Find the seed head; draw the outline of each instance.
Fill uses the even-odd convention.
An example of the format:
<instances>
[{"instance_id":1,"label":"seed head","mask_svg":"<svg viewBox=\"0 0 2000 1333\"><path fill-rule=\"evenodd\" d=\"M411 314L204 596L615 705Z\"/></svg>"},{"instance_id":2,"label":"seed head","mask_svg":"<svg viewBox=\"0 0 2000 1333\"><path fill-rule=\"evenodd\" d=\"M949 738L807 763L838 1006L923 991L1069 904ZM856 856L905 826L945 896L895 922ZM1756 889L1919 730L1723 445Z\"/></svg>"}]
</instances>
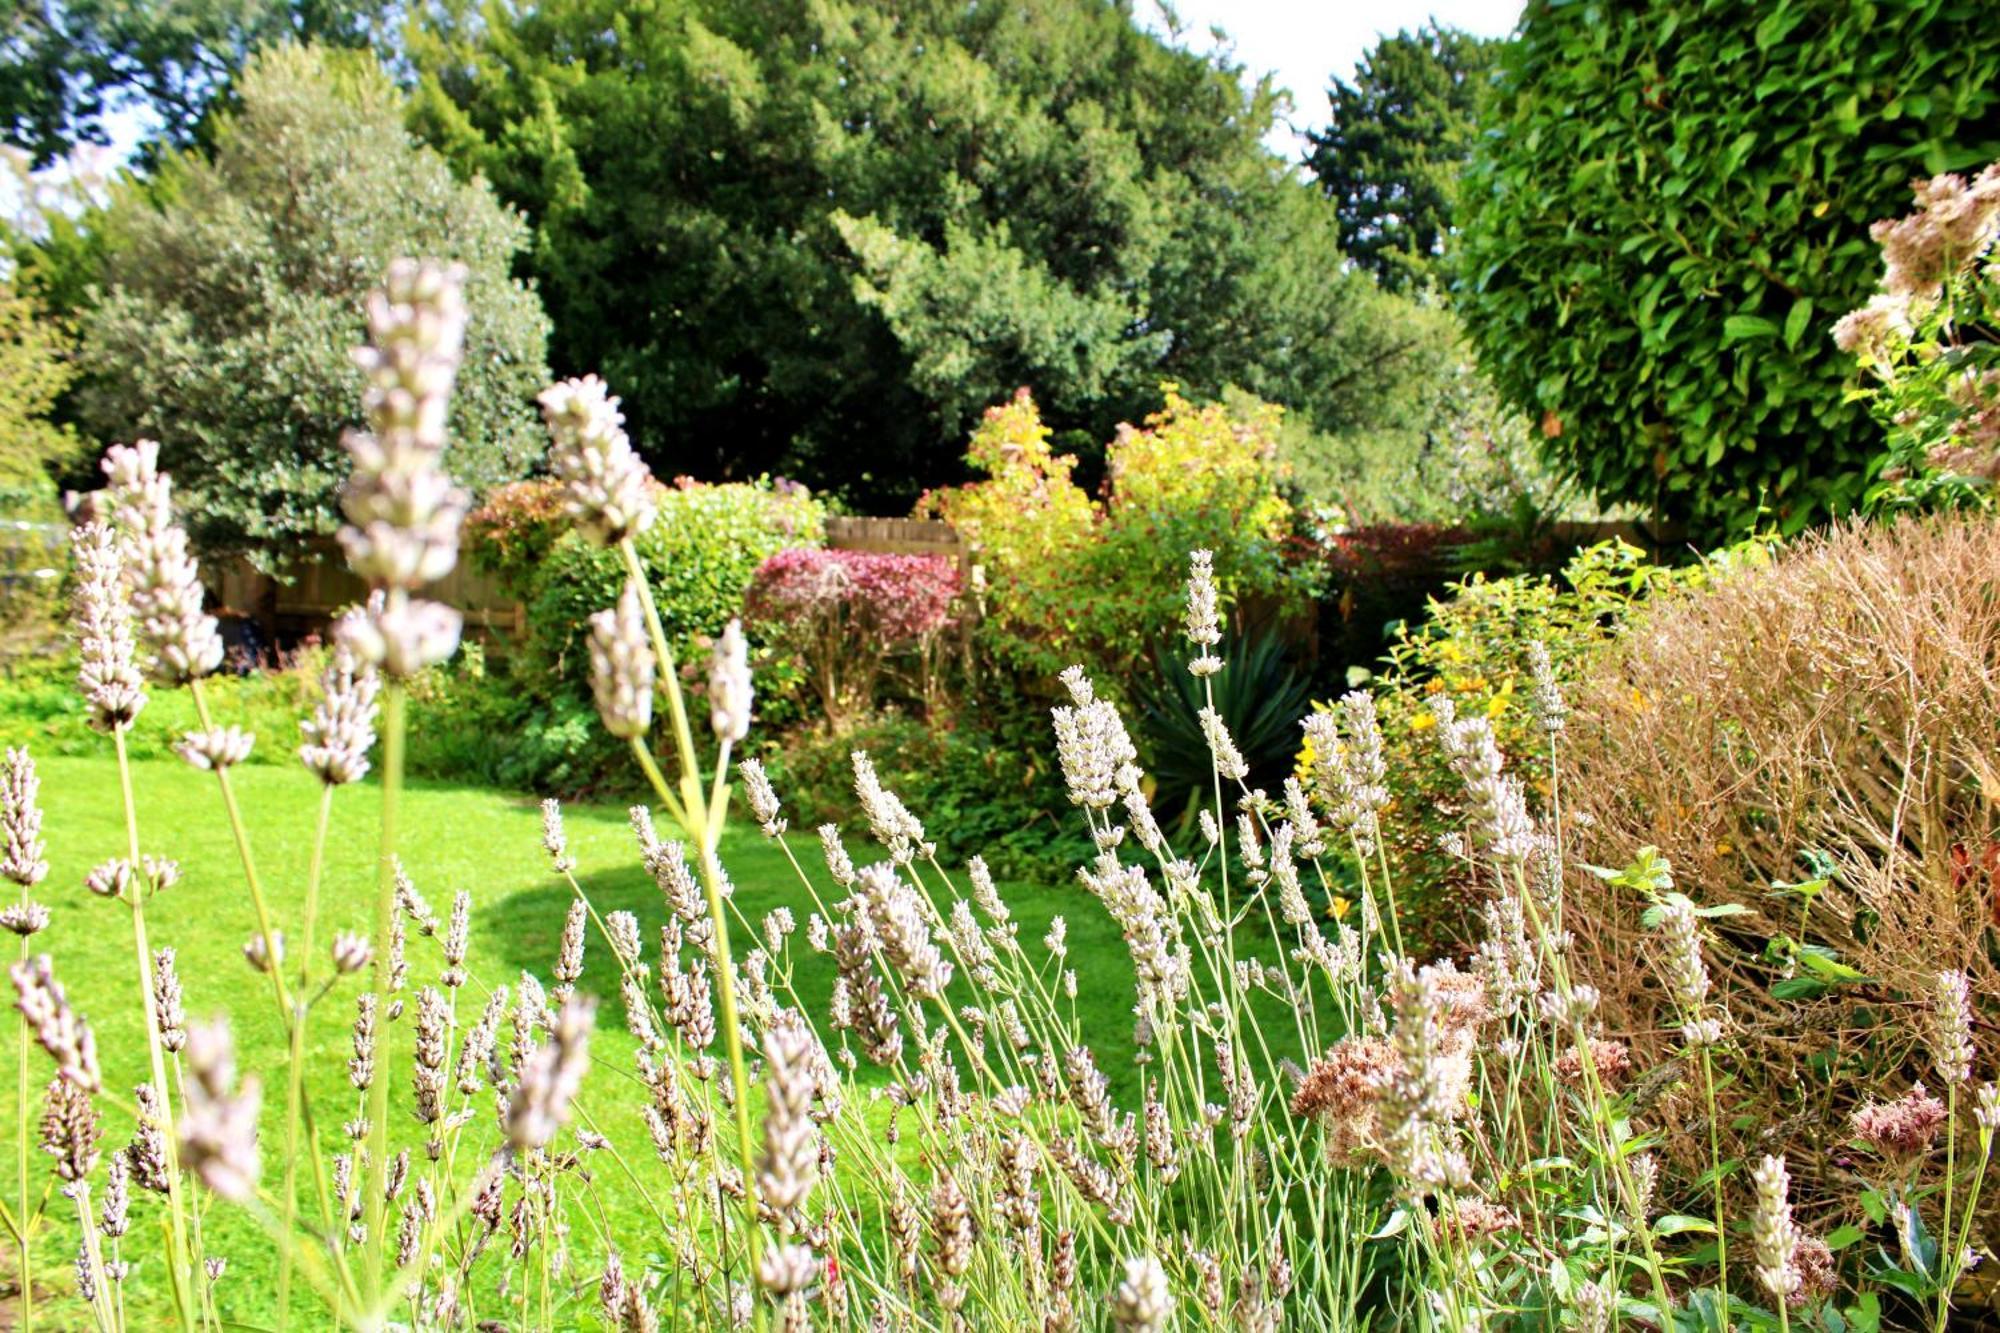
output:
<instances>
[{"instance_id":1,"label":"seed head","mask_svg":"<svg viewBox=\"0 0 2000 1333\"><path fill-rule=\"evenodd\" d=\"M1751 1219L1758 1279L1773 1296L1786 1299L1799 1289L1802 1279L1795 1266L1798 1236L1789 1201L1789 1178L1784 1158L1767 1155L1751 1175L1756 1195Z\"/></svg>"},{"instance_id":2,"label":"seed head","mask_svg":"<svg viewBox=\"0 0 2000 1333\"><path fill-rule=\"evenodd\" d=\"M719 740L739 744L747 735L752 717L753 689L746 641L739 620L732 619L715 642L711 658L708 687L712 728Z\"/></svg>"},{"instance_id":3,"label":"seed head","mask_svg":"<svg viewBox=\"0 0 2000 1333\"><path fill-rule=\"evenodd\" d=\"M568 850L560 803L552 797L542 801L543 833L543 845L550 857L552 867L557 874L566 874L575 870L577 863Z\"/></svg>"},{"instance_id":4,"label":"seed head","mask_svg":"<svg viewBox=\"0 0 2000 1333\"><path fill-rule=\"evenodd\" d=\"M1156 1258L1145 1256L1126 1261L1123 1277L1109 1297L1110 1317L1114 1327L1127 1333L1157 1333L1166 1328L1175 1304L1165 1271Z\"/></svg>"},{"instance_id":5,"label":"seed head","mask_svg":"<svg viewBox=\"0 0 2000 1333\"><path fill-rule=\"evenodd\" d=\"M375 741L375 724L378 714L379 677L373 666L358 659L347 643L336 641L321 676L322 696L311 718L300 723L305 742L298 753L305 767L329 787L357 782L369 772L368 753Z\"/></svg>"},{"instance_id":6,"label":"seed head","mask_svg":"<svg viewBox=\"0 0 2000 1333\"><path fill-rule=\"evenodd\" d=\"M185 733L174 749L192 767L203 770L223 771L248 759L254 742L254 736L234 726Z\"/></svg>"},{"instance_id":7,"label":"seed head","mask_svg":"<svg viewBox=\"0 0 2000 1333\"><path fill-rule=\"evenodd\" d=\"M233 1041L226 1021L191 1027L184 1059L190 1074L180 1118L180 1159L211 1191L234 1202L247 1203L254 1195L260 1168L257 1140L257 1121L262 1098L259 1080L251 1076L236 1087Z\"/></svg>"},{"instance_id":8,"label":"seed head","mask_svg":"<svg viewBox=\"0 0 2000 1333\"><path fill-rule=\"evenodd\" d=\"M1188 664L1190 672L1198 678L1212 676L1222 668L1222 660L1211 651L1221 641L1221 634L1211 551L1197 550L1190 555L1190 571L1187 587L1186 635L1190 642L1204 651Z\"/></svg>"},{"instance_id":9,"label":"seed head","mask_svg":"<svg viewBox=\"0 0 2000 1333\"><path fill-rule=\"evenodd\" d=\"M87 1022L69 1006L62 985L55 979L50 957L46 954L12 964L9 972L17 993L17 1006L43 1048L56 1062L60 1073L88 1092L98 1092L103 1087L94 1036Z\"/></svg>"},{"instance_id":10,"label":"seed head","mask_svg":"<svg viewBox=\"0 0 2000 1333\"><path fill-rule=\"evenodd\" d=\"M787 822L780 817L781 804L762 763L754 759L746 759L737 766L753 816L766 836L775 838L786 832Z\"/></svg>"},{"instance_id":11,"label":"seed head","mask_svg":"<svg viewBox=\"0 0 2000 1333\"><path fill-rule=\"evenodd\" d=\"M1963 971L1947 970L1936 975L1932 1006L1931 1045L1936 1071L1946 1084L1961 1084L1970 1081L1975 1052L1972 1042L1972 1018L1969 983Z\"/></svg>"},{"instance_id":12,"label":"seed head","mask_svg":"<svg viewBox=\"0 0 2000 1333\"><path fill-rule=\"evenodd\" d=\"M518 1082L503 1113L504 1128L513 1147L521 1151L545 1147L570 1116L571 1104L588 1065L588 1043L596 1007L594 999L573 997L563 1002L549 1037L522 1065Z\"/></svg>"},{"instance_id":13,"label":"seed head","mask_svg":"<svg viewBox=\"0 0 2000 1333\"><path fill-rule=\"evenodd\" d=\"M215 619L203 611L203 591L186 532L174 521L171 482L158 468L159 444L143 439L130 446L118 445L108 450L102 463L112 508L121 538L121 556L137 637L151 655L149 671L162 684L181 684L212 672L222 662L223 646Z\"/></svg>"},{"instance_id":14,"label":"seed head","mask_svg":"<svg viewBox=\"0 0 2000 1333\"><path fill-rule=\"evenodd\" d=\"M176 951L170 947L163 947L155 952L153 973L155 1004L155 1017L162 1047L169 1052L179 1052L185 1047L187 1022L181 984L176 971Z\"/></svg>"},{"instance_id":15,"label":"seed head","mask_svg":"<svg viewBox=\"0 0 2000 1333\"><path fill-rule=\"evenodd\" d=\"M366 936L355 932L339 932L331 944L331 960L337 972L344 975L355 974L365 969L373 960L373 946Z\"/></svg>"}]
</instances>

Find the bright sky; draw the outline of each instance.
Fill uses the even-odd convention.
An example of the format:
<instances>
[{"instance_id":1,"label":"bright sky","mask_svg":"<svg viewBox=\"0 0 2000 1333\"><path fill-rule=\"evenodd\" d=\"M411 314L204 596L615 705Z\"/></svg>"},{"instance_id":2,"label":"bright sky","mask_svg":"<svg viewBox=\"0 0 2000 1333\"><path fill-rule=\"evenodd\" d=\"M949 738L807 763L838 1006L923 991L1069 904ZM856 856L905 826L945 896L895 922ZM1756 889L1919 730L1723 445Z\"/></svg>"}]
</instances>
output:
<instances>
[{"instance_id":1,"label":"bright sky","mask_svg":"<svg viewBox=\"0 0 2000 1333\"><path fill-rule=\"evenodd\" d=\"M1351 79L1355 65L1381 36L1423 26L1428 20L1483 36L1501 37L1511 32L1521 13L1521 0L1253 0L1180 0L1172 6L1181 28L1181 43L1199 52L1213 49L1210 27L1221 27L1249 78L1274 71L1278 85L1290 89L1294 99L1293 126L1297 131L1324 126L1328 115L1325 91L1334 73ZM1153 0L1142 0L1137 12L1142 25L1163 33L1167 28ZM1273 148L1290 155L1296 147L1282 132L1273 135Z\"/></svg>"}]
</instances>

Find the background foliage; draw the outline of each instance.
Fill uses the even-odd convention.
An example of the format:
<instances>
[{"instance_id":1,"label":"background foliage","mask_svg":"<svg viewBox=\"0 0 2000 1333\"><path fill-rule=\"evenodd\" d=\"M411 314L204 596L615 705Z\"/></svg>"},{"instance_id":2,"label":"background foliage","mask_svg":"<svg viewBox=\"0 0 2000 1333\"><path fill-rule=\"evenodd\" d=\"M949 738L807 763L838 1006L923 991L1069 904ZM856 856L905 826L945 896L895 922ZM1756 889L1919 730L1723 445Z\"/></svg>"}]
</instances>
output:
<instances>
[{"instance_id":1,"label":"background foliage","mask_svg":"<svg viewBox=\"0 0 2000 1333\"><path fill-rule=\"evenodd\" d=\"M1452 229L1459 181L1477 133L1476 111L1501 43L1433 24L1383 37L1357 66L1352 82L1336 77L1327 91L1331 119L1324 129L1310 132L1306 164L1338 208L1342 251L1392 291L1423 286L1434 277Z\"/></svg>"},{"instance_id":2,"label":"background foliage","mask_svg":"<svg viewBox=\"0 0 2000 1333\"><path fill-rule=\"evenodd\" d=\"M204 126L204 113L217 98L227 98L233 80L254 51L290 40L348 47L366 46L385 37L392 6L385 0L175 0L166 4L139 0L64 0L60 3L13 3L0 12L0 37L8 57L0 62L0 123L10 141L27 147L42 166L82 143L104 143L110 140L109 113L143 111L164 143L182 146L193 141Z\"/></svg>"},{"instance_id":3,"label":"background foliage","mask_svg":"<svg viewBox=\"0 0 2000 1333\"><path fill-rule=\"evenodd\" d=\"M1211 395L1234 382L1332 429L1374 419L1381 391L1412 371L1398 303L1343 264L1334 209L1263 144L1274 99L1239 83L1238 72L1143 33L1122 4L1052 0L972 7L927 1L888 9L842 0L556 0L530 8L496 4L432 23L412 44L423 79L415 121L463 172L482 172L535 226L528 264L554 319L557 369L601 371L622 394L632 430L660 470L724 479L780 470L879 510L908 503L925 484L958 479L958 442L987 405L1031 384L1065 447L1085 452L1147 409L1164 377Z\"/></svg>"},{"instance_id":4,"label":"background foliage","mask_svg":"<svg viewBox=\"0 0 2000 1333\"><path fill-rule=\"evenodd\" d=\"M979 633L998 663L1044 689L1071 663L1084 662L1114 689L1116 680L1145 658L1181 615L1189 550L1214 551L1217 580L1231 599L1262 598L1266 614L1298 607L1305 590L1284 555L1293 513L1279 492L1278 409L1252 399L1198 405L1169 383L1160 409L1145 417L1143 427L1124 427L1106 448L1107 478L1101 501L1074 485L1074 457L1054 454L1035 400L1025 393L989 411L972 437L966 460L988 477L927 497L922 509L951 521L973 548L973 559L987 585Z\"/></svg>"},{"instance_id":5,"label":"background foliage","mask_svg":"<svg viewBox=\"0 0 2000 1333\"><path fill-rule=\"evenodd\" d=\"M1552 454L1603 501L1642 504L1711 532L1745 529L1767 505L1791 529L1857 502L1880 435L1863 411L1842 398L1851 369L1825 336L1833 318L1867 298L1876 263L1866 226L1901 205L1909 178L2000 156L2000 37L1987 6L1968 0L1886 5L1790 0L1760 6L1693 0L1637 6L1532 2L1502 63L1498 89L1464 192L1457 307L1501 391L1544 424Z\"/></svg>"},{"instance_id":6,"label":"background foliage","mask_svg":"<svg viewBox=\"0 0 2000 1333\"><path fill-rule=\"evenodd\" d=\"M461 260L469 266L467 354L452 407L450 469L474 490L520 475L544 444L528 400L548 378L542 354L547 325L532 292L508 273L525 229L479 184L459 184L437 154L412 144L400 124L401 98L371 57L287 45L254 57L235 85L242 107L217 121L213 158L189 153L170 162L146 191L123 193L97 292L81 316L82 418L103 439L157 438L191 530L207 550L242 548L275 562L295 553L300 540L334 530L336 486L349 470L340 435L357 425L361 376L349 353L362 339L362 299L397 255L420 254Z\"/></svg>"}]
</instances>

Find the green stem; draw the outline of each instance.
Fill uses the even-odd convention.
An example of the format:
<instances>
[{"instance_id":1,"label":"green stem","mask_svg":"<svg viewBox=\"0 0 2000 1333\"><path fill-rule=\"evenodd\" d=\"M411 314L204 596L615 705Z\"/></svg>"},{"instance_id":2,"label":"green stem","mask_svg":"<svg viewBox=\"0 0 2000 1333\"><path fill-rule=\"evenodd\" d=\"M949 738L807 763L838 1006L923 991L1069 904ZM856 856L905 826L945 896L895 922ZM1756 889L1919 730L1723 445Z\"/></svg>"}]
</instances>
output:
<instances>
[{"instance_id":1,"label":"green stem","mask_svg":"<svg viewBox=\"0 0 2000 1333\"><path fill-rule=\"evenodd\" d=\"M1956 1171L1956 1108L1958 1097L1958 1082L1954 1080L1947 1084L1947 1122L1945 1131L1947 1154L1945 1181L1944 1206L1939 1233L1944 1245L1950 1245L1954 1234L1952 1225L1953 1201ZM1935 1328L1940 1333L1948 1326L1953 1284L1942 1280L1944 1274L1955 1270L1957 1255L1943 1253L1941 1245L1938 1268L1940 1278ZM1913 1210L1917 1205L1911 1202L1910 1206Z\"/></svg>"},{"instance_id":2,"label":"green stem","mask_svg":"<svg viewBox=\"0 0 2000 1333\"><path fill-rule=\"evenodd\" d=\"M1728 1267L1723 1180L1719 1144L1719 1127L1711 1049L1705 1043L1702 1048L1702 1060L1708 1116L1711 1158L1710 1169L1713 1176L1713 1204L1717 1246L1718 1282L1723 1328L1729 1328Z\"/></svg>"},{"instance_id":3,"label":"green stem","mask_svg":"<svg viewBox=\"0 0 2000 1333\"><path fill-rule=\"evenodd\" d=\"M290 1058L288 1074L285 1177L283 1203L283 1238L280 1245L277 1298L278 1306L278 1327L281 1331L288 1325L297 1217L297 1172L303 1101L303 1070L308 1004L302 1000L292 1011ZM297 957L300 996L308 994L311 960L314 953L317 909L334 786L323 783L308 874L301 946Z\"/></svg>"},{"instance_id":4,"label":"green stem","mask_svg":"<svg viewBox=\"0 0 2000 1333\"><path fill-rule=\"evenodd\" d=\"M395 863L398 807L403 775L406 721L405 692L401 682L390 679L383 692L382 715L383 759L383 789L377 891L373 928L374 960L373 987L379 999L390 992L390 935L395 909ZM385 1212L384 1198L388 1166L388 1077L378 1069L369 1089L369 1157L365 1207L368 1227L365 1267L371 1301L379 1300L382 1291Z\"/></svg>"},{"instance_id":5,"label":"green stem","mask_svg":"<svg viewBox=\"0 0 2000 1333\"><path fill-rule=\"evenodd\" d=\"M227 767L218 765L215 771L257 921L257 926L271 964L266 970L271 979L281 1021L290 1028L292 1008L282 968L278 963L280 954L265 896L255 866L247 831ZM213 724L200 679L189 681L189 687L201 726L206 730L213 730Z\"/></svg>"},{"instance_id":6,"label":"green stem","mask_svg":"<svg viewBox=\"0 0 2000 1333\"><path fill-rule=\"evenodd\" d=\"M19 1177L19 1209L17 1225L20 1291L18 1306L21 1330L25 1333L33 1333L32 1253L30 1229L30 1157L28 1124L31 1112L30 1089L30 1037L26 1017L21 1015L18 1024L18 1093L17 1142ZM28 936L23 936L20 942L20 957L24 965L29 962L31 951ZM24 887L22 895L24 905L29 901L28 892Z\"/></svg>"},{"instance_id":7,"label":"green stem","mask_svg":"<svg viewBox=\"0 0 2000 1333\"><path fill-rule=\"evenodd\" d=\"M113 729L131 868L130 906L151 1072L160 1122L158 1127L166 1145L171 1249L168 1266L174 1280L177 1310L183 1328L194 1328L195 1313L187 1304L193 1281L193 1258L188 1249L186 1215L178 1153L178 1143L159 1030L152 959L143 910L148 889L140 858L136 807L124 726Z\"/></svg>"}]
</instances>

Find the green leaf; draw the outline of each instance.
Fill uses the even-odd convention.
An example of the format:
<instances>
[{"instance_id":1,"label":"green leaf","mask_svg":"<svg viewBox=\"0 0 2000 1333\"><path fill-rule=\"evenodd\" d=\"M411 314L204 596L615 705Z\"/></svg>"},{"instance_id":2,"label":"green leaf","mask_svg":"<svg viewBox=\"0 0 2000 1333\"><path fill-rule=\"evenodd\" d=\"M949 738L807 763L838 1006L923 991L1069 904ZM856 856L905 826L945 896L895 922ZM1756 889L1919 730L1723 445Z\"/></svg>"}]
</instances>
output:
<instances>
[{"instance_id":1,"label":"green leaf","mask_svg":"<svg viewBox=\"0 0 2000 1333\"><path fill-rule=\"evenodd\" d=\"M1408 1228L1410 1221L1408 1210L1402 1207L1393 1209L1385 1223L1367 1238L1373 1240L1387 1239L1396 1236Z\"/></svg>"},{"instance_id":2,"label":"green leaf","mask_svg":"<svg viewBox=\"0 0 2000 1333\"><path fill-rule=\"evenodd\" d=\"M1780 331L1779 326L1769 319L1760 316L1739 314L1729 316L1723 321L1724 341L1725 346L1746 340L1776 336Z\"/></svg>"},{"instance_id":3,"label":"green leaf","mask_svg":"<svg viewBox=\"0 0 2000 1333\"><path fill-rule=\"evenodd\" d=\"M1866 1232L1861 1228L1848 1223L1831 1231L1824 1237L1827 1247L1836 1252L1845 1249L1864 1238Z\"/></svg>"},{"instance_id":4,"label":"green leaf","mask_svg":"<svg viewBox=\"0 0 2000 1333\"><path fill-rule=\"evenodd\" d=\"M1652 1228L1657 1236L1668 1237L1686 1233L1714 1234L1716 1229L1712 1220L1681 1214L1668 1214L1658 1219Z\"/></svg>"},{"instance_id":5,"label":"green leaf","mask_svg":"<svg viewBox=\"0 0 2000 1333\"><path fill-rule=\"evenodd\" d=\"M1814 308L1814 302L1810 297L1800 296L1794 302L1785 322L1783 337L1787 347L1796 349L1810 325Z\"/></svg>"}]
</instances>

